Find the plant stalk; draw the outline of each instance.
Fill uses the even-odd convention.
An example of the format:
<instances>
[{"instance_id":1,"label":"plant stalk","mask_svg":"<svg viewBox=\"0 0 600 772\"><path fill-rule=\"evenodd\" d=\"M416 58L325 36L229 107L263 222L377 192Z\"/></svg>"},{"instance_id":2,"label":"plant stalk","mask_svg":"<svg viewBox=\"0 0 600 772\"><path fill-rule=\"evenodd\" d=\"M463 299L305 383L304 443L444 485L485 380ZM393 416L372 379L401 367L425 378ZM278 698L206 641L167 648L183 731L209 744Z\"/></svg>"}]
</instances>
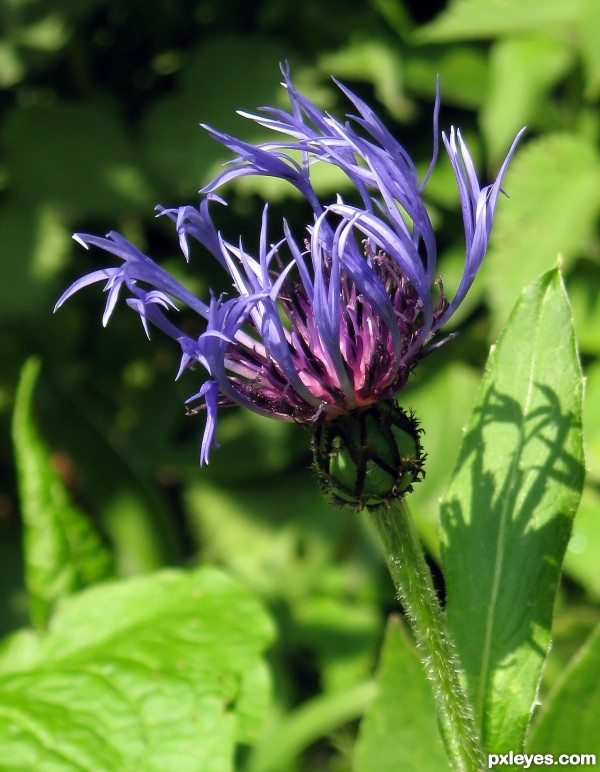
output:
<instances>
[{"instance_id":1,"label":"plant stalk","mask_svg":"<svg viewBox=\"0 0 600 772\"><path fill-rule=\"evenodd\" d=\"M472 706L461 684L460 669L454 648L448 634L443 613L433 585L432 577L407 505L402 498L389 507L377 507L369 510L370 520L384 549L387 564L398 594L416 639L417 648L432 686L438 709L438 717L447 752L455 772L481 772L485 767L485 758L477 730Z\"/></svg>"}]
</instances>

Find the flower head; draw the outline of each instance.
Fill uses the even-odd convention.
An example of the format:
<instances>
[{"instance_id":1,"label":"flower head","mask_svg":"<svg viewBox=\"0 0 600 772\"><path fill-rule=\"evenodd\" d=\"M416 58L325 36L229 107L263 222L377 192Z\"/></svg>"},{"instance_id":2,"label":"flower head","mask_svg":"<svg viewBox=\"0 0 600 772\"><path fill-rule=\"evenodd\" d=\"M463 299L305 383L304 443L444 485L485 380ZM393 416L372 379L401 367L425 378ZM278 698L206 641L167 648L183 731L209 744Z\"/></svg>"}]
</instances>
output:
<instances>
[{"instance_id":1,"label":"flower head","mask_svg":"<svg viewBox=\"0 0 600 772\"><path fill-rule=\"evenodd\" d=\"M462 302L478 271L485 253L502 179L519 137L514 142L493 185L480 187L471 157L457 129L441 135L456 177L462 208L466 245L464 272L454 298L445 299L441 280L436 278L436 240L412 159L364 102L341 84L337 84L359 113L343 124L320 110L294 87L285 69L284 84L290 100L291 111L263 107L260 115L244 115L275 133L273 141L254 145L206 127L216 139L237 155L203 191L200 205L158 210L174 222L185 259L190 260L189 239L197 241L229 272L235 292L203 302L119 234L110 232L106 238L76 233L74 237L86 247L95 245L121 258L121 265L92 272L72 284L58 301L57 307L85 285L104 280L108 297L103 322L108 322L123 286L128 293L127 304L137 312L149 337L149 322L177 341L182 349L180 372L199 364L207 374L198 392L187 401L193 411L205 406L207 415L200 462L207 463L210 446L214 445L218 405L237 403L261 414L312 425L388 400L403 388L420 357L435 345L433 338ZM268 206L263 211L257 254L250 254L242 243L227 242L212 221L210 207L226 203L216 193L226 182L249 174L281 178L296 188L314 211L304 233L295 237L285 220L276 243L269 241ZM321 201L312 184L311 173L317 163L332 164L347 176L356 194L355 201ZM176 326L173 313L182 303L204 320L204 329L196 339ZM439 96L434 111L434 137L438 130Z\"/></svg>"}]
</instances>

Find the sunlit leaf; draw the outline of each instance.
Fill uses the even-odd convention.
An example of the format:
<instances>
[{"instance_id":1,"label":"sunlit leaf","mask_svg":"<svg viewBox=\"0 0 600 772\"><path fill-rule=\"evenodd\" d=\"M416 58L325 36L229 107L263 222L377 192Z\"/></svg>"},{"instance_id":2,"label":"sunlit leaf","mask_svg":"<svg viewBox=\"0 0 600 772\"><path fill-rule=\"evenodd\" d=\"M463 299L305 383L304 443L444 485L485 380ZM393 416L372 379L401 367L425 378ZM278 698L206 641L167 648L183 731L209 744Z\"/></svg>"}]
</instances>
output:
<instances>
[{"instance_id":1,"label":"sunlit leaf","mask_svg":"<svg viewBox=\"0 0 600 772\"><path fill-rule=\"evenodd\" d=\"M490 355L479 398L469 424L455 471L442 507L442 554L446 578L448 623L460 656L486 747L490 752L499 753L522 748L550 635L553 607L561 566L581 492L584 465L581 433L582 381L572 327L571 313L559 273L551 270L526 288L495 348Z\"/></svg>"},{"instance_id":2,"label":"sunlit leaf","mask_svg":"<svg viewBox=\"0 0 600 772\"><path fill-rule=\"evenodd\" d=\"M50 633L35 646L29 644L29 658L6 662L11 650L5 651L0 682L0 721L1 767L13 769L111 770L122 769L211 771L224 772L232 769L235 745L249 742L260 728L268 700L268 676L260 655L272 635L272 626L257 602L227 576L210 568L188 573L174 571L98 586L64 602L52 623Z\"/></svg>"}]
</instances>

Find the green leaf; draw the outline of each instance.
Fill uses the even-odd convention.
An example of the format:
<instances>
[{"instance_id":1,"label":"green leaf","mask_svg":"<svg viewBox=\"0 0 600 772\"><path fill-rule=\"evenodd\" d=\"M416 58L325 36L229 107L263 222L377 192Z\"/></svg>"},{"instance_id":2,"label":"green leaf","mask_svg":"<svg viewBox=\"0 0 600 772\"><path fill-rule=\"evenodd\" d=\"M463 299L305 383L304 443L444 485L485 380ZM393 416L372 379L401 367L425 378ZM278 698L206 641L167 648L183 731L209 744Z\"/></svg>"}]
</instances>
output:
<instances>
[{"instance_id":1,"label":"green leaf","mask_svg":"<svg viewBox=\"0 0 600 772\"><path fill-rule=\"evenodd\" d=\"M577 262L573 270L566 279L567 286L575 321L576 335L579 347L582 352L600 355L600 294L597 289L600 284L600 263L594 259L585 259ZM600 475L600 463L598 467Z\"/></svg>"},{"instance_id":2,"label":"green leaf","mask_svg":"<svg viewBox=\"0 0 600 772\"><path fill-rule=\"evenodd\" d=\"M448 763L437 726L435 705L432 691L419 658L405 626L399 618L391 618L388 626L377 677L378 692L361 724L359 736L355 748L353 769L357 772L396 772L400 770L418 770L422 772L437 772L447 768Z\"/></svg>"},{"instance_id":3,"label":"green leaf","mask_svg":"<svg viewBox=\"0 0 600 772\"><path fill-rule=\"evenodd\" d=\"M179 555L171 507L159 490L149 482L144 465L148 459L136 458L135 448L125 448L107 435L107 424L111 420L103 406L90 395L75 392L60 380L60 370L53 380L50 376L46 384L50 408L44 416L49 435L55 437L76 470L77 478L112 547L116 572L120 575L132 575L151 571L178 562ZM154 441L160 443L161 422L179 407L179 403L167 401L173 396L159 390L154 392L162 409L153 413ZM133 395L144 415L144 401L150 398L138 393ZM151 440L146 440L147 457L156 458L156 450L151 448ZM197 460L194 451L189 464ZM110 346L106 351L106 356L110 356ZM75 317L73 323L82 322ZM148 411L153 406L148 402Z\"/></svg>"},{"instance_id":4,"label":"green leaf","mask_svg":"<svg viewBox=\"0 0 600 772\"><path fill-rule=\"evenodd\" d=\"M558 594L552 633L552 644L543 669L542 679L532 722L535 725L540 706L547 705L548 699L556 689L570 663L580 650L585 642L600 623L600 609L597 604L569 603L569 587L561 588ZM579 511L575 520L579 520ZM527 735L531 736L532 730Z\"/></svg>"},{"instance_id":5,"label":"green leaf","mask_svg":"<svg viewBox=\"0 0 600 772\"><path fill-rule=\"evenodd\" d=\"M357 543L355 549L370 549L371 563L352 565L352 594L368 583L370 571L378 564L375 546L366 544L358 527L360 521L346 512L335 511L320 490L316 478L307 472L273 475L267 484L262 480L252 484L219 487L206 482L188 486L184 504L190 515L191 531L197 533L205 559L217 559L243 580L245 585L252 587L267 597L286 598L295 602L304 596L313 594L324 580L338 549L348 549L348 544ZM350 592L350 585L342 591L347 596Z\"/></svg>"},{"instance_id":6,"label":"green leaf","mask_svg":"<svg viewBox=\"0 0 600 772\"><path fill-rule=\"evenodd\" d=\"M475 110L483 103L489 85L489 64L487 52L477 50L473 47L442 47L435 49L428 47L426 53L419 49L413 48L404 65L404 76L406 84L411 91L431 99L435 93L436 77L440 74L440 82L444 106L455 105Z\"/></svg>"},{"instance_id":7,"label":"green leaf","mask_svg":"<svg viewBox=\"0 0 600 772\"><path fill-rule=\"evenodd\" d=\"M593 754L600 758L600 735L597 730L600 723L600 682L597 677L600 670L600 626L598 626L570 663L557 687L542 707L534 723L528 745L527 753L553 754L557 759L560 754Z\"/></svg>"},{"instance_id":8,"label":"green leaf","mask_svg":"<svg viewBox=\"0 0 600 772\"><path fill-rule=\"evenodd\" d=\"M314 658L321 674L320 679L323 692L341 692L371 675L373 656L380 642L382 624L380 611L373 602L367 603L355 597L347 599L337 587L325 588L330 591L326 595L322 586L319 591L308 592L296 601L290 610L296 627L294 637L297 646L304 650L314 650ZM323 571L321 575L325 585L325 578L333 579L335 571L333 567L329 572ZM340 572L342 581L346 577Z\"/></svg>"},{"instance_id":9,"label":"green leaf","mask_svg":"<svg viewBox=\"0 0 600 772\"><path fill-rule=\"evenodd\" d=\"M596 360L586 370L586 383L584 407L584 422L586 445L586 458L590 477L597 485L600 481L600 362Z\"/></svg>"},{"instance_id":10,"label":"green leaf","mask_svg":"<svg viewBox=\"0 0 600 772\"><path fill-rule=\"evenodd\" d=\"M70 34L64 16L53 7L43 8L42 2L31 14L31 2L25 12L21 4L8 2L0 6L0 24L2 28L2 41L0 45L0 87L7 88L21 81L29 71L33 73L45 65L65 44Z\"/></svg>"},{"instance_id":11,"label":"green leaf","mask_svg":"<svg viewBox=\"0 0 600 772\"><path fill-rule=\"evenodd\" d=\"M531 0L525 3L520 0L455 0L430 23L419 30L418 37L419 41L436 42L444 42L482 38L493 38L510 33L535 32L539 34L544 27L550 27L562 31L565 25L576 23L580 9L581 0L573 0L567 4L562 0Z\"/></svg>"},{"instance_id":12,"label":"green leaf","mask_svg":"<svg viewBox=\"0 0 600 772\"><path fill-rule=\"evenodd\" d=\"M495 754L522 748L550 636L553 608L561 566L581 492L584 472L581 430L582 383L569 306L559 272L551 270L525 289L489 359L480 394L468 427L447 496L442 505L442 554L446 577L448 624L466 673L467 681L486 748Z\"/></svg>"},{"instance_id":13,"label":"green leaf","mask_svg":"<svg viewBox=\"0 0 600 772\"><path fill-rule=\"evenodd\" d=\"M26 69L19 52L14 44L6 41L0 41L0 87L4 88L8 88L19 82L25 75Z\"/></svg>"},{"instance_id":14,"label":"green leaf","mask_svg":"<svg viewBox=\"0 0 600 772\"><path fill-rule=\"evenodd\" d=\"M491 52L491 68L488 92L481 118L482 126L493 163L500 163L518 131L533 120L546 99L548 92L567 71L573 62L574 54L571 47L561 40L537 37L502 40L494 45Z\"/></svg>"},{"instance_id":15,"label":"green leaf","mask_svg":"<svg viewBox=\"0 0 600 772\"><path fill-rule=\"evenodd\" d=\"M492 306L496 331L500 330L505 322L521 287L525 286L543 271L552 266L560 253L566 269L585 244L595 223L600 205L600 166L595 148L578 135L549 135L530 143L519 150L512 163L503 186L510 196L510 200L501 202L495 222L491 247L480 276L486 283Z\"/></svg>"},{"instance_id":16,"label":"green leaf","mask_svg":"<svg viewBox=\"0 0 600 772\"><path fill-rule=\"evenodd\" d=\"M600 552L600 492L594 487L587 485L584 489L579 509L575 520L572 534L565 557L564 571L583 586L590 597L600 601L600 572L598 566L598 556Z\"/></svg>"},{"instance_id":17,"label":"green leaf","mask_svg":"<svg viewBox=\"0 0 600 772\"><path fill-rule=\"evenodd\" d=\"M381 618L373 580L380 566L377 548L361 517L349 512L334 510L320 490L315 476L305 471L271 475L268 481L259 480L253 484L215 486L203 480L187 486L183 504L190 517L190 531L196 534L204 559L218 561L278 609L284 620L286 640L280 643L310 654L311 665L318 669L322 691L338 692L369 676L381 633Z\"/></svg>"},{"instance_id":18,"label":"green leaf","mask_svg":"<svg viewBox=\"0 0 600 772\"><path fill-rule=\"evenodd\" d=\"M23 368L15 402L13 422L13 435L24 529L25 579L29 595L31 619L36 627L45 627L56 601L106 577L110 572L111 559L91 523L71 502L63 481L53 466L50 452L39 435L32 417L33 394L40 369L40 361L31 357Z\"/></svg>"},{"instance_id":19,"label":"green leaf","mask_svg":"<svg viewBox=\"0 0 600 772\"><path fill-rule=\"evenodd\" d=\"M261 736L253 748L245 768L250 772L282 772L289 769L296 769L294 759L310 746L363 715L368 704L373 700L376 685L370 680L331 694L321 694L307 701L269 725L269 730Z\"/></svg>"},{"instance_id":20,"label":"green leaf","mask_svg":"<svg viewBox=\"0 0 600 772\"><path fill-rule=\"evenodd\" d=\"M0 768L89 770L144 769L150 772L168 769L217 772L233 769L232 758L236 743L248 743L261 727L268 699L268 676L260 654L272 637L272 625L256 601L228 577L212 568L192 572L166 571L147 577L100 585L64 602L52 622L50 633L38 639L37 649L29 643L29 661L19 660L10 670L10 647L0 663L0 744L3 748Z\"/></svg>"},{"instance_id":21,"label":"green leaf","mask_svg":"<svg viewBox=\"0 0 600 772\"><path fill-rule=\"evenodd\" d=\"M343 48L334 52L328 52L322 56L319 62L320 69L329 76L333 74L342 79L346 78L356 80L369 82L373 84L377 98L396 119L405 120L412 116L415 109L404 93L402 77L403 65L398 46L381 40L368 39L351 41Z\"/></svg>"},{"instance_id":22,"label":"green leaf","mask_svg":"<svg viewBox=\"0 0 600 772\"><path fill-rule=\"evenodd\" d=\"M591 101L596 100L600 94L600 17L597 0L583 0L583 4L580 19L579 41L586 74L586 81L585 96Z\"/></svg>"}]
</instances>

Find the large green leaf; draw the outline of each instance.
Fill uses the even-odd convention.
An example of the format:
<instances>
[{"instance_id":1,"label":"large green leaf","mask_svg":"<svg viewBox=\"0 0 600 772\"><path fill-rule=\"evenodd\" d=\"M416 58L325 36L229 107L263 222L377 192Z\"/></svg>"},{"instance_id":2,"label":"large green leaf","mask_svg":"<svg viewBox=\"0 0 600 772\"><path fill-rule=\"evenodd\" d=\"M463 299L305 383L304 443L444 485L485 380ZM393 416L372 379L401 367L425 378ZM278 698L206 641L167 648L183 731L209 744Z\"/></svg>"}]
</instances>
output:
<instances>
[{"instance_id":1,"label":"large green leaf","mask_svg":"<svg viewBox=\"0 0 600 772\"><path fill-rule=\"evenodd\" d=\"M194 572L166 571L149 576L97 586L65 601L54 618L48 635L40 638L19 634L12 645L10 640L0 659L0 769L121 770L179 770L219 772L233 769L232 754L237 743L249 743L260 728L268 700L268 673L259 655L272 636L272 625L256 601L236 583L217 570L204 569Z\"/></svg>"},{"instance_id":2,"label":"large green leaf","mask_svg":"<svg viewBox=\"0 0 600 772\"><path fill-rule=\"evenodd\" d=\"M442 551L447 587L447 621L458 649L486 747L494 754L522 748L542 668L549 644L553 607L561 566L581 492L584 470L581 431L582 383L569 306L559 272L550 271L526 288L488 362L480 394L466 433L448 493L442 505Z\"/></svg>"},{"instance_id":3,"label":"large green leaf","mask_svg":"<svg viewBox=\"0 0 600 772\"><path fill-rule=\"evenodd\" d=\"M600 670L600 625L595 630L568 666L554 692L540 710L540 714L536 718L528 745L528 753L552 753L557 758L562 754L593 754L600 758L600 734L597 729L600 724L600 682L597 677Z\"/></svg>"},{"instance_id":4,"label":"large green leaf","mask_svg":"<svg viewBox=\"0 0 600 772\"><path fill-rule=\"evenodd\" d=\"M63 481L53 466L50 452L39 435L31 414L34 390L40 367L39 360L31 358L24 366L16 398L13 422L13 434L24 530L25 578L30 601L31 619L36 626L44 627L57 601L74 592L107 576L110 570L110 557L91 523L71 502Z\"/></svg>"},{"instance_id":5,"label":"large green leaf","mask_svg":"<svg viewBox=\"0 0 600 772\"><path fill-rule=\"evenodd\" d=\"M431 687L426 678L424 670L405 626L399 618L391 618L382 652L377 679L378 692L363 720L355 750L353 769L357 772L399 772L439 772L447 767L448 763L437 726L435 705Z\"/></svg>"}]
</instances>

